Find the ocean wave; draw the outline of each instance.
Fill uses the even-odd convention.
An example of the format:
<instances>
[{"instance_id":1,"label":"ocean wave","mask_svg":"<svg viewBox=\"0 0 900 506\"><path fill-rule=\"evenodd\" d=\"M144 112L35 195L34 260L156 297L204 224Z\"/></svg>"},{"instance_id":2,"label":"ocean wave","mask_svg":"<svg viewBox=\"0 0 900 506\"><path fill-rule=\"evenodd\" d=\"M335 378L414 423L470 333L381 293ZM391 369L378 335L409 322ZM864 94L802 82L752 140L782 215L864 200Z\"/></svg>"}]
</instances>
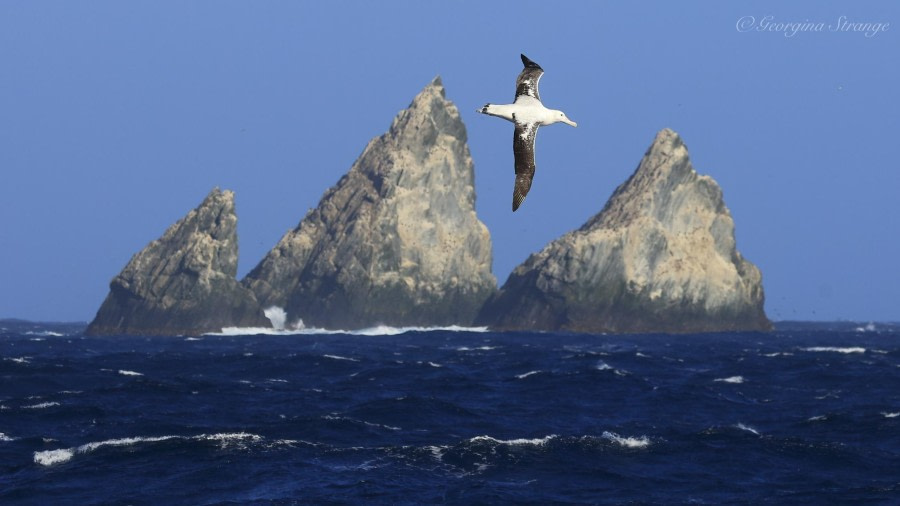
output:
<instances>
[{"instance_id":1,"label":"ocean wave","mask_svg":"<svg viewBox=\"0 0 900 506\"><path fill-rule=\"evenodd\" d=\"M739 423L735 425L735 427L741 430L746 431L758 436L761 434L755 429L742 423Z\"/></svg>"},{"instance_id":2,"label":"ocean wave","mask_svg":"<svg viewBox=\"0 0 900 506\"><path fill-rule=\"evenodd\" d=\"M203 334L211 336L273 335L278 336L305 335L349 335L372 336L389 336L398 335L410 332L466 332L481 333L489 331L487 327L466 327L457 325L433 327L420 327L416 326L398 327L381 325L357 330L334 330L319 328L280 329L261 327L224 327L221 332Z\"/></svg>"},{"instance_id":3,"label":"ocean wave","mask_svg":"<svg viewBox=\"0 0 900 506\"><path fill-rule=\"evenodd\" d=\"M50 331L28 331L23 334L26 335L46 337L62 337L66 334Z\"/></svg>"},{"instance_id":4,"label":"ocean wave","mask_svg":"<svg viewBox=\"0 0 900 506\"><path fill-rule=\"evenodd\" d=\"M525 373L516 375L517 380L518 379L523 379L533 375L539 374L543 372L543 371L538 370L534 370Z\"/></svg>"},{"instance_id":5,"label":"ocean wave","mask_svg":"<svg viewBox=\"0 0 900 506\"><path fill-rule=\"evenodd\" d=\"M4 357L4 360L13 362L21 364L26 364L30 363L31 357Z\"/></svg>"},{"instance_id":6,"label":"ocean wave","mask_svg":"<svg viewBox=\"0 0 900 506\"><path fill-rule=\"evenodd\" d=\"M15 440L16 439L9 436L8 436L4 433L0 432L0 442L7 442Z\"/></svg>"},{"instance_id":7,"label":"ocean wave","mask_svg":"<svg viewBox=\"0 0 900 506\"><path fill-rule=\"evenodd\" d=\"M143 374L141 373L129 370L120 370L122 369L118 370L118 374L126 376L143 376Z\"/></svg>"},{"instance_id":8,"label":"ocean wave","mask_svg":"<svg viewBox=\"0 0 900 506\"><path fill-rule=\"evenodd\" d=\"M483 346L472 348L465 346L459 347L454 350L461 352L476 351L490 351L499 348L498 346L488 346ZM482 327L478 327L479 330Z\"/></svg>"},{"instance_id":9,"label":"ocean wave","mask_svg":"<svg viewBox=\"0 0 900 506\"><path fill-rule=\"evenodd\" d=\"M32 405L22 406L22 409L44 409L50 407L59 406L61 403L53 401L51 402L45 402Z\"/></svg>"},{"instance_id":10,"label":"ocean wave","mask_svg":"<svg viewBox=\"0 0 900 506\"><path fill-rule=\"evenodd\" d=\"M745 380L743 376L730 376L732 377L714 379L714 382L721 382L733 384L742 384Z\"/></svg>"},{"instance_id":11,"label":"ocean wave","mask_svg":"<svg viewBox=\"0 0 900 506\"><path fill-rule=\"evenodd\" d=\"M803 348L804 351L813 352L834 352L846 354L857 353L864 353L867 351L866 348L860 347L809 347L807 348Z\"/></svg>"},{"instance_id":12,"label":"ocean wave","mask_svg":"<svg viewBox=\"0 0 900 506\"><path fill-rule=\"evenodd\" d=\"M485 443L510 446L543 446L554 439L558 438L560 436L554 435L549 435L542 438L528 439L523 439L501 440L485 435L471 438L466 441L468 443Z\"/></svg>"},{"instance_id":13,"label":"ocean wave","mask_svg":"<svg viewBox=\"0 0 900 506\"><path fill-rule=\"evenodd\" d=\"M605 431L601 437L627 448L631 448L636 449L641 448L645 448L651 445L651 441L647 436L635 437L624 437L612 432Z\"/></svg>"},{"instance_id":14,"label":"ocean wave","mask_svg":"<svg viewBox=\"0 0 900 506\"><path fill-rule=\"evenodd\" d=\"M38 465L49 466L67 462L77 455L90 453L105 447L123 447L174 440L197 441L210 441L219 443L221 448L229 448L235 446L242 446L249 442L257 442L262 441L264 437L254 434L241 432L235 433L202 434L195 436L178 436L174 435L124 438L106 440L97 442L90 442L77 447L34 452L33 461Z\"/></svg>"},{"instance_id":15,"label":"ocean wave","mask_svg":"<svg viewBox=\"0 0 900 506\"><path fill-rule=\"evenodd\" d=\"M330 354L326 354L322 357L327 358L334 360L338 360L356 362L360 362L360 360L358 359L341 356L337 355Z\"/></svg>"},{"instance_id":16,"label":"ocean wave","mask_svg":"<svg viewBox=\"0 0 900 506\"><path fill-rule=\"evenodd\" d=\"M900 412L882 412L881 414L886 418L895 418L900 417Z\"/></svg>"}]
</instances>

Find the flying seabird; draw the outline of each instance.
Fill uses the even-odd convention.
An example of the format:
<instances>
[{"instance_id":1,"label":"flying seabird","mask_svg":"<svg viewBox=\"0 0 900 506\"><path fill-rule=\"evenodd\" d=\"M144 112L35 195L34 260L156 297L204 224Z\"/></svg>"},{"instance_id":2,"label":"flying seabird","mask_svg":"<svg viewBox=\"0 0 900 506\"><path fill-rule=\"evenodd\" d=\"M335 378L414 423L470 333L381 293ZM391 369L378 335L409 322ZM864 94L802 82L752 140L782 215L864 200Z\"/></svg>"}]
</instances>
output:
<instances>
[{"instance_id":1,"label":"flying seabird","mask_svg":"<svg viewBox=\"0 0 900 506\"><path fill-rule=\"evenodd\" d=\"M516 96L513 104L499 105L489 103L475 111L509 120L515 124L513 143L516 176L513 194L512 210L516 211L524 200L531 187L535 169L534 144L537 131L540 126L561 122L576 127L576 123L568 119L562 111L545 108L541 101L538 92L538 83L544 71L538 64L521 54L521 58L524 66L516 81Z\"/></svg>"}]
</instances>

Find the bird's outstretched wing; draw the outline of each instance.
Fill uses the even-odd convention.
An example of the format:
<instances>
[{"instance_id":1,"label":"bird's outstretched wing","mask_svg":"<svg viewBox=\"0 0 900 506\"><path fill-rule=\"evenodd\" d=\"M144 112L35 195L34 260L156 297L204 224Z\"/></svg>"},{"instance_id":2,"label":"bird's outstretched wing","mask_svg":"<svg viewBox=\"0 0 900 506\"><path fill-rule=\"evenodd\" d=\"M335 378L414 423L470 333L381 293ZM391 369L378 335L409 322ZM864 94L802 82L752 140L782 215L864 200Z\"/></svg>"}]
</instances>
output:
<instances>
[{"instance_id":1,"label":"bird's outstretched wing","mask_svg":"<svg viewBox=\"0 0 900 506\"><path fill-rule=\"evenodd\" d=\"M522 53L521 58L524 65L524 68L517 78L516 85L516 99L523 95L531 97L540 101L538 90L538 83L544 71L538 64L530 60Z\"/></svg>"},{"instance_id":2,"label":"bird's outstretched wing","mask_svg":"<svg viewBox=\"0 0 900 506\"><path fill-rule=\"evenodd\" d=\"M535 123L522 123L516 122L514 132L513 147L515 162L515 171L516 175L513 194L512 210L515 212L523 202L531 187L536 167L534 155L534 147L536 134L539 125Z\"/></svg>"}]
</instances>

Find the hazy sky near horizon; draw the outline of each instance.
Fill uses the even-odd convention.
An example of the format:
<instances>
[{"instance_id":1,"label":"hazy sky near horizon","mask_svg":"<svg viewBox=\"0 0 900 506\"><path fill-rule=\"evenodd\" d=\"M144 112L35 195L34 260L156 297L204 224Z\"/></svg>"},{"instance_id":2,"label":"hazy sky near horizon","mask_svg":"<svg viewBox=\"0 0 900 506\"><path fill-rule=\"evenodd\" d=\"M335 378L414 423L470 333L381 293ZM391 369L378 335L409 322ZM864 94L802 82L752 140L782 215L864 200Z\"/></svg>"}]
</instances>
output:
<instances>
[{"instance_id":1,"label":"hazy sky near horizon","mask_svg":"<svg viewBox=\"0 0 900 506\"><path fill-rule=\"evenodd\" d=\"M683 137L695 168L719 182L736 225L738 250L762 270L768 316L775 319L900 321L900 173L897 151L900 128L900 4L893 2L484 2L92 1L0 1L0 316L44 320L91 320L107 292L109 282L135 253L198 204L214 185L236 191L242 278L349 168L371 138L385 133L395 115L438 74L467 127L476 174L477 212L492 233L495 275L501 285L513 268L551 240L587 221L631 174L658 130L669 126ZM540 93L546 106L564 110L579 128L556 125L540 130L535 185L519 212L510 212L513 165L510 124L474 112L486 102L511 102L522 52L545 68Z\"/></svg>"}]
</instances>

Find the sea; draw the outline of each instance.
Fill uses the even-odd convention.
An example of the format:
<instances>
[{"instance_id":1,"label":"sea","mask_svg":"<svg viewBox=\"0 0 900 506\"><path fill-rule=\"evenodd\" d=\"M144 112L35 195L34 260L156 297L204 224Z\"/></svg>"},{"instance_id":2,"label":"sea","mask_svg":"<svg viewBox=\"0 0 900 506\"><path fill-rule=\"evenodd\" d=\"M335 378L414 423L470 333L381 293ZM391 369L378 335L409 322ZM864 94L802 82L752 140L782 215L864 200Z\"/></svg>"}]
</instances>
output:
<instances>
[{"instance_id":1,"label":"sea","mask_svg":"<svg viewBox=\"0 0 900 506\"><path fill-rule=\"evenodd\" d=\"M230 329L220 334L191 337L85 337L81 326L5 322L0 329L0 504L585 504L900 504L900 324L780 324L770 333L599 335L563 333L495 332L480 328L408 329L381 327L356 331Z\"/></svg>"}]
</instances>

